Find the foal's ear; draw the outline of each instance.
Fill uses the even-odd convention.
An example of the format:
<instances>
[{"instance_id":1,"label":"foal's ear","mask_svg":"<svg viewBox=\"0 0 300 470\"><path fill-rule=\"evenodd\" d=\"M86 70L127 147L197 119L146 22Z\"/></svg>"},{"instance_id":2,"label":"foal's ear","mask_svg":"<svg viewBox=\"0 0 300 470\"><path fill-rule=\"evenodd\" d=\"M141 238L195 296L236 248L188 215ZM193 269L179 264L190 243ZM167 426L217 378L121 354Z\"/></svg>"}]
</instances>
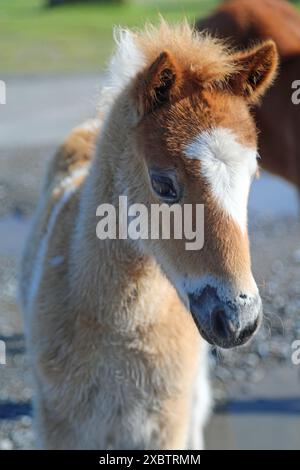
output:
<instances>
[{"instance_id":1,"label":"foal's ear","mask_svg":"<svg viewBox=\"0 0 300 470\"><path fill-rule=\"evenodd\" d=\"M181 78L180 69L169 53L165 51L161 53L151 65L143 72L139 75L136 88L136 93L138 112L140 116L153 111L169 101L171 97L178 89Z\"/></svg>"},{"instance_id":2,"label":"foal's ear","mask_svg":"<svg viewBox=\"0 0 300 470\"><path fill-rule=\"evenodd\" d=\"M237 53L233 55L234 62L237 70L229 79L229 85L234 94L243 96L249 103L255 103L265 92L272 82L275 77L278 64L278 55L276 46L273 40L269 40L249 50Z\"/></svg>"}]
</instances>

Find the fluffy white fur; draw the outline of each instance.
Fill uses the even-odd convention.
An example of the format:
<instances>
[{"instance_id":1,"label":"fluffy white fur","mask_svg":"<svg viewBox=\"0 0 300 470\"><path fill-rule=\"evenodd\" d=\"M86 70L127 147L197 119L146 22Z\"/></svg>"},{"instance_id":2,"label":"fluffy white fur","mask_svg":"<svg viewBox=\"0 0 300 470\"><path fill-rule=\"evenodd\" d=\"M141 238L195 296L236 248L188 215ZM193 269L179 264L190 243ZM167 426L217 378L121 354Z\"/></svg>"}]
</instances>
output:
<instances>
[{"instance_id":1,"label":"fluffy white fur","mask_svg":"<svg viewBox=\"0 0 300 470\"><path fill-rule=\"evenodd\" d=\"M116 50L109 62L105 78L100 97L99 110L102 112L107 112L116 97L146 64L145 59L141 51L138 47L136 42L134 33L131 31L117 26L114 30L114 38L116 46Z\"/></svg>"}]
</instances>

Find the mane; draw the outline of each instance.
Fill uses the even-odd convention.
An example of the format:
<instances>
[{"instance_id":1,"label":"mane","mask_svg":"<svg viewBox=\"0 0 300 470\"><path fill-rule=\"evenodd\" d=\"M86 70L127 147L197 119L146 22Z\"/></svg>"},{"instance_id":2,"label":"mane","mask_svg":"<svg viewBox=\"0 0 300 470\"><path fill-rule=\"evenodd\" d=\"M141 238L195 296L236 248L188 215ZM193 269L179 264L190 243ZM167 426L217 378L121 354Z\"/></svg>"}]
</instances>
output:
<instances>
[{"instance_id":1,"label":"mane","mask_svg":"<svg viewBox=\"0 0 300 470\"><path fill-rule=\"evenodd\" d=\"M184 70L190 70L200 75L204 80L221 82L233 72L235 68L231 55L231 51L224 41L214 38L206 33L195 31L186 20L178 24L170 25L162 18L159 25L147 24L143 30L131 30L118 27L114 29L114 38L116 45L116 50L111 58L107 69L99 105L101 111L107 111L116 98L137 74L152 63L162 51L169 51Z\"/></svg>"}]
</instances>

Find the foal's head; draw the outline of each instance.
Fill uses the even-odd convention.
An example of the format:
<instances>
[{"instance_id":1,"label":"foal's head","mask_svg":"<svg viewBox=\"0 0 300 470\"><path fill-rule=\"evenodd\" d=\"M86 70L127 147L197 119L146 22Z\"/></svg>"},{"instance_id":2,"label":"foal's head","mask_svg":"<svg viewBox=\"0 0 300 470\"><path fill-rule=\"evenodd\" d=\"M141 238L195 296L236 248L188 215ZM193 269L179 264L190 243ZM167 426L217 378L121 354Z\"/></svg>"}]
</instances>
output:
<instances>
[{"instance_id":1,"label":"foal's head","mask_svg":"<svg viewBox=\"0 0 300 470\"><path fill-rule=\"evenodd\" d=\"M134 117L134 123L129 130L124 152L122 169L129 203L142 203L150 208L151 204L191 204L195 213L196 204L204 204L204 244L202 250L187 250L186 239L154 240L141 240L139 245L144 252L153 255L177 291L181 299L190 310L201 334L209 342L226 348L243 344L256 330L259 324L262 310L258 289L252 275L247 230L247 203L250 184L257 170L257 139L255 125L248 108L257 102L272 81L277 66L277 55L274 43L269 41L243 52L232 52L216 40L192 32L188 26L170 27L163 22L158 29L151 27L141 34L123 33L119 47L119 60L127 63L129 80L122 94L129 98L125 107Z\"/></svg>"}]
</instances>

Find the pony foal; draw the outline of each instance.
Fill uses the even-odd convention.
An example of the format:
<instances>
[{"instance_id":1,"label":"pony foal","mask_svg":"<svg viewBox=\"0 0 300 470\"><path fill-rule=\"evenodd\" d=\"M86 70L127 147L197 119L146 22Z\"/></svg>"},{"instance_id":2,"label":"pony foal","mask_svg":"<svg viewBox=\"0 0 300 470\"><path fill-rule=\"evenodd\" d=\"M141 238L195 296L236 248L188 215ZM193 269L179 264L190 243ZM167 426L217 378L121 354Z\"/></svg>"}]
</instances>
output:
<instances>
[{"instance_id":1,"label":"pony foal","mask_svg":"<svg viewBox=\"0 0 300 470\"><path fill-rule=\"evenodd\" d=\"M233 53L216 40L192 31L187 23L171 27L162 21L159 27L147 26L143 32L120 31L116 53L112 58L101 104L104 117L73 131L50 164L36 216L23 259L20 291L35 388L35 418L41 447L52 449L177 449L202 447L202 432L210 401L206 370L205 341L225 348L241 345L257 330L261 315L261 301L251 270L247 229L247 200L251 179L256 171L256 129L248 108L256 102L270 84L276 69L277 55L273 42L268 41L242 53ZM150 208L154 203L205 205L204 247L200 250L185 250L186 239L154 240L111 239L99 240L96 236L96 209L102 202L111 204L118 209L119 195L126 195L130 204L141 203Z\"/></svg>"}]
</instances>

